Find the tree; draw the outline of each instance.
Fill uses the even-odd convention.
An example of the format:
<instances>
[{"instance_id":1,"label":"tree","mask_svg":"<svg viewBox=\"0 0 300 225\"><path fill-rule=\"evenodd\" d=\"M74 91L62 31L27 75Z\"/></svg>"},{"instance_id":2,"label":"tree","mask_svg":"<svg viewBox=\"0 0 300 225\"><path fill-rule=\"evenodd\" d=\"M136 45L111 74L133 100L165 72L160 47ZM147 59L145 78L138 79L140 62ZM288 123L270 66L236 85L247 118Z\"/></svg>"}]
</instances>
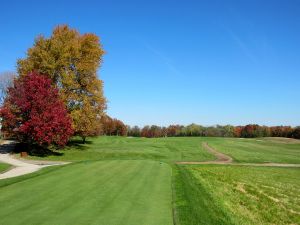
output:
<instances>
[{"instance_id":1,"label":"tree","mask_svg":"<svg viewBox=\"0 0 300 225\"><path fill-rule=\"evenodd\" d=\"M87 103L85 99L83 103L84 105L85 106L78 110L74 110L70 113L73 119L73 124L76 130L76 135L80 136L82 139L83 144L85 143L86 139L86 137L91 136L96 136L101 134L101 127L100 116L98 116L97 111L88 103Z\"/></svg>"},{"instance_id":2,"label":"tree","mask_svg":"<svg viewBox=\"0 0 300 225\"><path fill-rule=\"evenodd\" d=\"M234 128L234 137L236 137L240 138L241 137L242 129L243 131L243 126L237 126L235 127Z\"/></svg>"},{"instance_id":3,"label":"tree","mask_svg":"<svg viewBox=\"0 0 300 225\"><path fill-rule=\"evenodd\" d=\"M56 144L62 146L66 144L73 132L71 120L68 114L64 104L59 97L58 90L51 85L51 80L43 75L35 73L30 73L28 75L15 80L13 86L8 89L8 94L0 111L0 115L3 119L2 126L2 130L6 136L16 137L19 141L31 144L37 144L41 146L47 146L51 144Z\"/></svg>"},{"instance_id":4,"label":"tree","mask_svg":"<svg viewBox=\"0 0 300 225\"><path fill-rule=\"evenodd\" d=\"M104 115L101 119L102 129L102 133L105 135L109 135L109 136L113 135L122 136L126 136L127 134L127 127L122 121L117 119L113 119L107 115Z\"/></svg>"},{"instance_id":5,"label":"tree","mask_svg":"<svg viewBox=\"0 0 300 225\"><path fill-rule=\"evenodd\" d=\"M293 132L293 128L289 126L273 126L275 127L270 127L270 130L271 136L276 137L291 137Z\"/></svg>"},{"instance_id":6,"label":"tree","mask_svg":"<svg viewBox=\"0 0 300 225\"><path fill-rule=\"evenodd\" d=\"M128 136L139 137L141 136L141 131L139 127L138 126L134 126L132 127L128 126L127 131L128 129Z\"/></svg>"},{"instance_id":7,"label":"tree","mask_svg":"<svg viewBox=\"0 0 300 225\"><path fill-rule=\"evenodd\" d=\"M7 93L8 88L12 86L14 78L16 78L16 74L13 72L6 71L8 72L4 72L0 73L0 105L2 105Z\"/></svg>"},{"instance_id":8,"label":"tree","mask_svg":"<svg viewBox=\"0 0 300 225\"><path fill-rule=\"evenodd\" d=\"M163 136L162 135L162 128L160 126L152 125L150 128L150 132L149 130L150 134L149 133L150 137L157 137L155 138Z\"/></svg>"},{"instance_id":9,"label":"tree","mask_svg":"<svg viewBox=\"0 0 300 225\"><path fill-rule=\"evenodd\" d=\"M76 29L70 29L67 25L55 27L52 34L48 39L43 36L37 37L33 47L28 49L26 58L18 60L18 72L21 77L25 76L30 72L34 70L46 75L51 79L53 84L59 89L60 96L67 107L68 111L72 118L75 134L80 136L85 140L86 136L96 135L99 131L99 120L103 115L106 108L106 101L103 95L103 82L97 78L97 70L101 63L104 52L97 36L89 33L81 35Z\"/></svg>"},{"instance_id":10,"label":"tree","mask_svg":"<svg viewBox=\"0 0 300 225\"><path fill-rule=\"evenodd\" d=\"M165 127L162 127L161 130L161 136L163 137L167 137L168 131L169 130Z\"/></svg>"},{"instance_id":11,"label":"tree","mask_svg":"<svg viewBox=\"0 0 300 225\"><path fill-rule=\"evenodd\" d=\"M226 125L224 126L219 126L222 131L222 136L225 137L234 137L235 131L235 127L230 125Z\"/></svg>"},{"instance_id":12,"label":"tree","mask_svg":"<svg viewBox=\"0 0 300 225\"><path fill-rule=\"evenodd\" d=\"M115 135L120 136L126 136L127 134L127 127L121 120L115 119L113 121L115 124Z\"/></svg>"},{"instance_id":13,"label":"tree","mask_svg":"<svg viewBox=\"0 0 300 225\"><path fill-rule=\"evenodd\" d=\"M296 127L295 127L294 131L292 133L292 137L298 139L300 139L300 126Z\"/></svg>"},{"instance_id":14,"label":"tree","mask_svg":"<svg viewBox=\"0 0 300 225\"><path fill-rule=\"evenodd\" d=\"M179 136L180 133L182 128L183 128L182 126L178 125L172 125L168 126L167 131L167 135L169 136L173 136L171 137L175 136Z\"/></svg>"},{"instance_id":15,"label":"tree","mask_svg":"<svg viewBox=\"0 0 300 225\"><path fill-rule=\"evenodd\" d=\"M145 126L141 129L141 137L151 137L150 130L150 126L147 125Z\"/></svg>"},{"instance_id":16,"label":"tree","mask_svg":"<svg viewBox=\"0 0 300 225\"><path fill-rule=\"evenodd\" d=\"M193 123L185 127L184 131L186 136L201 136L202 134L202 127L196 124Z\"/></svg>"},{"instance_id":17,"label":"tree","mask_svg":"<svg viewBox=\"0 0 300 225\"><path fill-rule=\"evenodd\" d=\"M260 126L256 124L250 124L243 127L243 128L241 132L241 137L247 138L251 138L262 137L269 136L270 134L269 128L265 126Z\"/></svg>"},{"instance_id":18,"label":"tree","mask_svg":"<svg viewBox=\"0 0 300 225\"><path fill-rule=\"evenodd\" d=\"M104 135L110 135L108 136L112 135L116 128L114 122L113 124L113 119L107 115L105 115L101 117L102 131Z\"/></svg>"}]
</instances>

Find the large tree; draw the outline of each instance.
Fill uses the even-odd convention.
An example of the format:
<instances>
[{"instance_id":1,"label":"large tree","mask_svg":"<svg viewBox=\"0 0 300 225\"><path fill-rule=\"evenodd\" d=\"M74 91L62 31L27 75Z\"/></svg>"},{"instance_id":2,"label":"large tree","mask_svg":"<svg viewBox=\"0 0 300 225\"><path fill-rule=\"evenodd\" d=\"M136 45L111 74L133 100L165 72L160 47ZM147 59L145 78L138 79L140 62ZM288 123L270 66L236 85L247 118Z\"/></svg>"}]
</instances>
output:
<instances>
[{"instance_id":1,"label":"large tree","mask_svg":"<svg viewBox=\"0 0 300 225\"><path fill-rule=\"evenodd\" d=\"M58 90L51 85L51 80L43 75L35 73L30 73L28 75L15 80L13 86L8 89L8 94L0 111L0 115L3 120L2 123L2 130L5 135L9 137L16 137L19 141L31 144L37 144L41 146L47 146L51 144L56 144L61 146L65 145L69 138L73 133L72 123L65 106L58 94Z\"/></svg>"},{"instance_id":2,"label":"large tree","mask_svg":"<svg viewBox=\"0 0 300 225\"><path fill-rule=\"evenodd\" d=\"M106 108L106 101L103 94L103 82L97 77L97 71L102 61L102 57L104 53L98 37L94 34L89 33L81 35L76 29L70 29L67 25L55 27L51 36L47 38L43 36L38 36L32 48L28 49L26 58L18 60L18 71L21 76L25 76L32 71L37 71L43 74L47 74L52 81L60 91L60 96L66 105L69 113L72 118L75 131L75 134L80 135L84 140L86 136L94 135L99 133L99 121Z\"/></svg>"}]
</instances>

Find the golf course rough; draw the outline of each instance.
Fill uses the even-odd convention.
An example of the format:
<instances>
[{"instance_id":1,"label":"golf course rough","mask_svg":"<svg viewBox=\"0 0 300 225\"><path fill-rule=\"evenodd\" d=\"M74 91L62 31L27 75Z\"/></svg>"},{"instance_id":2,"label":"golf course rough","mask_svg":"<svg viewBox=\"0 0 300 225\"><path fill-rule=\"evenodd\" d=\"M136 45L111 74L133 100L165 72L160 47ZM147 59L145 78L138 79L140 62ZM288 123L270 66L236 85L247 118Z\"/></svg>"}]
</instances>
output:
<instances>
[{"instance_id":1,"label":"golf course rough","mask_svg":"<svg viewBox=\"0 0 300 225\"><path fill-rule=\"evenodd\" d=\"M262 167L241 166L221 165L177 165L178 169L176 183L176 200L175 204L179 222L180 225L220 224L229 225L275 225L300 224L300 206L299 202L300 188L300 168Z\"/></svg>"},{"instance_id":2,"label":"golf course rough","mask_svg":"<svg viewBox=\"0 0 300 225\"><path fill-rule=\"evenodd\" d=\"M0 173L1 173L7 170L11 167L9 164L1 163L0 161Z\"/></svg>"},{"instance_id":3,"label":"golf course rough","mask_svg":"<svg viewBox=\"0 0 300 225\"><path fill-rule=\"evenodd\" d=\"M126 225L173 225L172 212L172 199L171 182L172 172L171 167L167 164L156 161L144 160L114 160L112 161L89 161L51 168L47 168L37 172L38 176L27 175L19 178L12 178L11 184L6 180L0 181L0 224L10 225L27 224L42 224L46 225L61 224L67 225L76 224L115 225L119 224ZM1 184L1 182L5 182L5 185Z\"/></svg>"}]
</instances>

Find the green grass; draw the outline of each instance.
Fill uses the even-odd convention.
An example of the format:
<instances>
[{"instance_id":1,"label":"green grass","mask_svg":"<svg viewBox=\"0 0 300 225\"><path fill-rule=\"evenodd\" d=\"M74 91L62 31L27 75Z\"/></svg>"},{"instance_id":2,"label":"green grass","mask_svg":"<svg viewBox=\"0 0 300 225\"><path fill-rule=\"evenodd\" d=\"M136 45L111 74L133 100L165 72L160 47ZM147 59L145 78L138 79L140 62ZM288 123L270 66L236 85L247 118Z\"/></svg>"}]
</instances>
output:
<instances>
[{"instance_id":1,"label":"green grass","mask_svg":"<svg viewBox=\"0 0 300 225\"><path fill-rule=\"evenodd\" d=\"M87 144L83 145L76 138L72 144L61 150L55 152L59 154L44 157L30 156L29 158L36 159L72 161L76 163L60 167L51 167L35 173L20 177L0 181L0 204L8 207L0 207L0 224L68 224L143 225L164 225L173 224L174 217L176 225L221 224L299 224L300 202L300 168L272 168L237 166L207 165L185 165L175 166L174 161L206 161L216 159L202 147L202 143L206 142L217 150L231 156L235 162L244 162L255 163L266 162L289 163L300 163L300 142L287 139L247 139L195 137L157 138L97 137L88 139Z\"/></svg>"},{"instance_id":2,"label":"green grass","mask_svg":"<svg viewBox=\"0 0 300 225\"><path fill-rule=\"evenodd\" d=\"M66 225L70 224L125 225L172 225L172 219L171 168L168 164L146 160L116 160L112 161L89 161L58 167L47 168L39 172L21 177L3 180L0 181L0 224L10 225L27 224L62 224Z\"/></svg>"},{"instance_id":3,"label":"green grass","mask_svg":"<svg viewBox=\"0 0 300 225\"><path fill-rule=\"evenodd\" d=\"M177 170L175 183L176 189L176 211L178 218L178 224L185 225L214 224L255 224L260 225L275 224L279 225L284 224L300 224L300 168L289 168L234 166L210 165L185 166L180 165Z\"/></svg>"},{"instance_id":4,"label":"green grass","mask_svg":"<svg viewBox=\"0 0 300 225\"><path fill-rule=\"evenodd\" d=\"M155 138L151 139L145 138L111 137L102 136L103 137L89 138L87 144L83 145L79 142L75 142L71 146L67 146L64 150L58 151L64 154L60 156L54 155L45 157L44 159L51 160L69 160L74 161L89 160L116 159L150 159L168 162L179 161L201 161L212 160L216 158L201 147L202 138ZM34 159L42 159L39 157L30 157Z\"/></svg>"},{"instance_id":5,"label":"green grass","mask_svg":"<svg viewBox=\"0 0 300 225\"><path fill-rule=\"evenodd\" d=\"M84 160L120 159L150 159L168 162L183 161L206 161L216 159L202 147L202 143L206 142L217 150L229 155L237 162L260 163L266 162L285 163L300 163L300 141L290 141L286 142L275 139L249 139L227 138L205 137L185 137L163 138L154 138L150 139L146 138L109 137L102 136L103 137L89 138L87 144L83 145L76 140L73 144L58 152L63 155L53 155L42 158L42 159L53 160L79 161ZM34 159L40 159L42 157L30 157Z\"/></svg>"},{"instance_id":6,"label":"green grass","mask_svg":"<svg viewBox=\"0 0 300 225\"><path fill-rule=\"evenodd\" d=\"M236 162L263 163L263 162L286 163L300 163L300 141L296 140L282 139L271 138L259 139L249 139L227 138L209 138L207 140L208 144L216 149L221 152L231 156Z\"/></svg>"},{"instance_id":7,"label":"green grass","mask_svg":"<svg viewBox=\"0 0 300 225\"><path fill-rule=\"evenodd\" d=\"M11 165L7 164L0 162L0 173L5 171L11 167L9 166Z\"/></svg>"}]
</instances>

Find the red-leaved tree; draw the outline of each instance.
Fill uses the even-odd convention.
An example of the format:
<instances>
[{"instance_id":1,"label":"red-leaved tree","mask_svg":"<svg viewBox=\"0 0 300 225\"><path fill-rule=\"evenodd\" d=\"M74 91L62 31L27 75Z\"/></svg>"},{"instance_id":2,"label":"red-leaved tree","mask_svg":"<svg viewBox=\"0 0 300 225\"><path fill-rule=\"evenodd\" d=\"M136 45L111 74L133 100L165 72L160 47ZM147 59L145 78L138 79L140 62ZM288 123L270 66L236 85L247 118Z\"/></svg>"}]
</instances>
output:
<instances>
[{"instance_id":1,"label":"red-leaved tree","mask_svg":"<svg viewBox=\"0 0 300 225\"><path fill-rule=\"evenodd\" d=\"M31 144L37 144L41 146L47 146L51 144L55 144L61 146L65 145L73 133L72 123L65 106L63 102L60 100L58 90L51 85L51 80L46 76L33 72L26 76L16 79L13 86L8 89L8 93L3 106L0 111L0 115L2 119L2 131L5 136L17 138L19 141Z\"/></svg>"}]
</instances>

